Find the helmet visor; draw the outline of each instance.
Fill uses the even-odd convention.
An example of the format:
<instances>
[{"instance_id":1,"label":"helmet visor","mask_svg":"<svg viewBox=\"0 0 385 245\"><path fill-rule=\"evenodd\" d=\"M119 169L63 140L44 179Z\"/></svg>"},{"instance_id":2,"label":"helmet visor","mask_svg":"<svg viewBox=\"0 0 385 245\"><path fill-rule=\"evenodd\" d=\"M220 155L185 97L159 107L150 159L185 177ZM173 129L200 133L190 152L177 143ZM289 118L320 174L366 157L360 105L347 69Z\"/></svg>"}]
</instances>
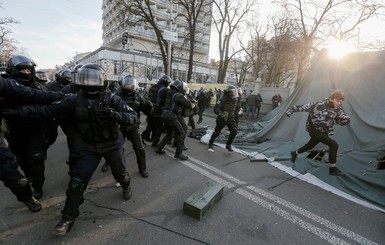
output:
<instances>
[{"instance_id":1,"label":"helmet visor","mask_svg":"<svg viewBox=\"0 0 385 245\"><path fill-rule=\"evenodd\" d=\"M105 79L105 75L103 71L95 69L82 68L78 71L77 76L76 83L80 85L91 86L103 86L104 84Z\"/></svg>"}]
</instances>

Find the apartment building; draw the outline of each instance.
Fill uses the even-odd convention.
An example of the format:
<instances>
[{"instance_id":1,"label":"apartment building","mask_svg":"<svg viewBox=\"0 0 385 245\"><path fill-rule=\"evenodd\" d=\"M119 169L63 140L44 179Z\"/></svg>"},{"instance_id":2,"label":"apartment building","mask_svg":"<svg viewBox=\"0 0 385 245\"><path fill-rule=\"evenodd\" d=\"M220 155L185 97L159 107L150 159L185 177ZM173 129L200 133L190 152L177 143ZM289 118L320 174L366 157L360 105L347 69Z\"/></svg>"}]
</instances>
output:
<instances>
[{"instance_id":1,"label":"apartment building","mask_svg":"<svg viewBox=\"0 0 385 245\"><path fill-rule=\"evenodd\" d=\"M121 74L124 75L131 74L138 77L139 81L153 83L166 72L162 62L160 50L154 30L143 23L138 21L138 17L129 13L115 0L104 0L102 5L103 13L103 46L97 50L80 59L79 62L96 62L103 66L111 80L118 80ZM172 34L177 35L172 37L173 49L171 73L174 79L186 80L189 52L189 39L188 24L184 17L180 15L183 8L169 0L150 0L151 11L156 17L157 25L168 34ZM216 71L209 67L209 52L211 25L211 14L205 14L197 24L195 36L195 42L193 76L193 80L197 82L215 82L216 78ZM122 34L127 31L130 37L126 45L122 45ZM211 6L206 6L204 12L211 13Z\"/></svg>"}]
</instances>

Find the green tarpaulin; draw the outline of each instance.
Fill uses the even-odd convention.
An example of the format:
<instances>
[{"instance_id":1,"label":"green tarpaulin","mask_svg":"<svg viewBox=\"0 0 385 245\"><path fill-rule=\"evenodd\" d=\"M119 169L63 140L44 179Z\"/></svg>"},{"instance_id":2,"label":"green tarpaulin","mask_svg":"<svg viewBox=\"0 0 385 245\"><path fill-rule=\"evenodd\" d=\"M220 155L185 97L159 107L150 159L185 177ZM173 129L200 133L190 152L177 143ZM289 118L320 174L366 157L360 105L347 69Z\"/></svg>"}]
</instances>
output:
<instances>
[{"instance_id":1,"label":"green tarpaulin","mask_svg":"<svg viewBox=\"0 0 385 245\"><path fill-rule=\"evenodd\" d=\"M381 210L385 210L385 170L377 169L377 165L385 149L385 51L378 52L353 53L340 60L332 60L326 54L321 54L313 64L304 78L303 82L299 85L291 96L278 107L257 122L252 124L240 123L239 132L234 142L234 146L244 153L250 155L259 153L273 159L287 169L294 170L298 173L310 175L327 186L331 186L343 192L377 207ZM345 95L343 106L345 113L351 117L351 123L347 126L335 125L335 134L331 137L339 143L337 166L346 175L341 177L329 176L328 171L328 154L313 160L315 153L307 159L309 154L304 153L299 156L295 164L290 163L290 152L305 144L309 139L305 126L308 114L304 112L294 113L289 119L285 114L286 110L294 105L301 105L309 102L321 100L328 97L333 88L341 89ZM321 151L327 150L327 146L320 144L314 149Z\"/></svg>"}]
</instances>

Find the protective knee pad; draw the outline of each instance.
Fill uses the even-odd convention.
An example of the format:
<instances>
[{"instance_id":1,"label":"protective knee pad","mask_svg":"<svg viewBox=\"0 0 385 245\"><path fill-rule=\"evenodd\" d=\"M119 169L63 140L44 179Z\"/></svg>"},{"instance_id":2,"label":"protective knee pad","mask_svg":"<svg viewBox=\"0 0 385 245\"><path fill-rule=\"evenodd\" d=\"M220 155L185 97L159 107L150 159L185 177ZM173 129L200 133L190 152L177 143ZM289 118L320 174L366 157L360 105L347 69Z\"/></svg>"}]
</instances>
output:
<instances>
[{"instance_id":1,"label":"protective knee pad","mask_svg":"<svg viewBox=\"0 0 385 245\"><path fill-rule=\"evenodd\" d=\"M71 178L66 193L67 197L66 201L65 206L62 212L64 216L72 217L74 218L78 216L79 214L79 206L84 202L83 193L87 185L87 182L81 180L76 178Z\"/></svg>"},{"instance_id":2,"label":"protective knee pad","mask_svg":"<svg viewBox=\"0 0 385 245\"><path fill-rule=\"evenodd\" d=\"M85 187L87 186L87 182L81 180L76 178L71 178L68 186L67 193L67 194L76 195L83 195L84 190L85 192Z\"/></svg>"},{"instance_id":3,"label":"protective knee pad","mask_svg":"<svg viewBox=\"0 0 385 245\"><path fill-rule=\"evenodd\" d=\"M28 181L28 179L23 176L21 176L20 180L15 184L9 187L13 194L14 193L16 196L18 201L27 201L31 199L32 195L32 191Z\"/></svg>"}]
</instances>

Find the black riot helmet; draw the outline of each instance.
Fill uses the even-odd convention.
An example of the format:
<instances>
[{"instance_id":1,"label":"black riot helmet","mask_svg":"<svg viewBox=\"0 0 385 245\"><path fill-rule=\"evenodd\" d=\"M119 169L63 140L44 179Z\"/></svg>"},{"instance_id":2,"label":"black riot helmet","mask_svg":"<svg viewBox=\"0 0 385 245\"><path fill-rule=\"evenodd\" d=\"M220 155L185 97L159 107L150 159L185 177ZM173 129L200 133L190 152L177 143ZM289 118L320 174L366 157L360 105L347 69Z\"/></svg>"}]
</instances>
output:
<instances>
[{"instance_id":1,"label":"black riot helmet","mask_svg":"<svg viewBox=\"0 0 385 245\"><path fill-rule=\"evenodd\" d=\"M179 80L175 80L170 86L171 88L176 90L182 93L183 94L187 94L189 91L189 87L188 89L187 83L184 82Z\"/></svg>"},{"instance_id":2,"label":"black riot helmet","mask_svg":"<svg viewBox=\"0 0 385 245\"><path fill-rule=\"evenodd\" d=\"M61 76L59 80L61 84L65 86L66 85L68 85L72 80L71 71L70 69L66 69L62 71Z\"/></svg>"},{"instance_id":3,"label":"black riot helmet","mask_svg":"<svg viewBox=\"0 0 385 245\"><path fill-rule=\"evenodd\" d=\"M77 65L72 69L71 74L71 80L74 84L76 80L76 75L78 71L82 66L82 64L79 64Z\"/></svg>"},{"instance_id":4,"label":"black riot helmet","mask_svg":"<svg viewBox=\"0 0 385 245\"><path fill-rule=\"evenodd\" d=\"M121 84L122 90L130 94L133 94L136 90L138 88L138 84L136 78L131 75L126 75L122 80Z\"/></svg>"},{"instance_id":5,"label":"black riot helmet","mask_svg":"<svg viewBox=\"0 0 385 245\"><path fill-rule=\"evenodd\" d=\"M238 98L238 94L237 89L234 85L228 85L224 91L224 93L228 96L233 99L236 98Z\"/></svg>"},{"instance_id":6,"label":"black riot helmet","mask_svg":"<svg viewBox=\"0 0 385 245\"><path fill-rule=\"evenodd\" d=\"M159 82L165 86L166 87L168 87L172 82L172 81L171 77L167 75L163 75L159 80Z\"/></svg>"},{"instance_id":7,"label":"black riot helmet","mask_svg":"<svg viewBox=\"0 0 385 245\"><path fill-rule=\"evenodd\" d=\"M42 71L43 70L39 70L37 71L36 72L36 77L37 81L43 84L46 84L48 82L48 78L46 72Z\"/></svg>"},{"instance_id":8,"label":"black riot helmet","mask_svg":"<svg viewBox=\"0 0 385 245\"><path fill-rule=\"evenodd\" d=\"M106 74L102 67L96 64L84 64L78 71L76 77L75 84L79 85L86 93L93 95L103 91L107 88L108 84L107 80L106 79Z\"/></svg>"},{"instance_id":9,"label":"black riot helmet","mask_svg":"<svg viewBox=\"0 0 385 245\"><path fill-rule=\"evenodd\" d=\"M14 55L8 60L7 65L6 72L10 77L27 86L33 84L36 75L35 68L36 64L29 58L23 55Z\"/></svg>"}]
</instances>

